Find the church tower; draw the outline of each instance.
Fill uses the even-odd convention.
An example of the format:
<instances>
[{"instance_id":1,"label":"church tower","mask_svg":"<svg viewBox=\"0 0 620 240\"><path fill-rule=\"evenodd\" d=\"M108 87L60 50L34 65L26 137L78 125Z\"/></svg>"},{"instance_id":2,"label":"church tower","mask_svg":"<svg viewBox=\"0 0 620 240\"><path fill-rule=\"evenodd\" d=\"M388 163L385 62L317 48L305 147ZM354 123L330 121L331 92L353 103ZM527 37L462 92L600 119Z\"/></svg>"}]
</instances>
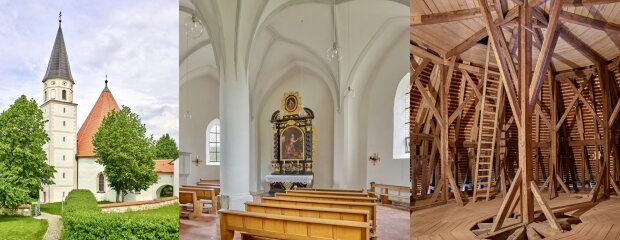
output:
<instances>
[{"instance_id":1,"label":"church tower","mask_svg":"<svg viewBox=\"0 0 620 240\"><path fill-rule=\"evenodd\" d=\"M71 190L77 187L77 169L76 158L77 146L76 142L77 116L77 104L73 103L73 87L75 83L71 74L68 58L64 41L61 25L61 20L59 16L59 26L46 72L43 78L43 103L41 107L44 117L47 122L45 126L50 140L44 147L47 154L47 162L57 170L54 176L54 185L46 186L41 194L40 199L45 202L55 202L62 201Z\"/></svg>"}]
</instances>

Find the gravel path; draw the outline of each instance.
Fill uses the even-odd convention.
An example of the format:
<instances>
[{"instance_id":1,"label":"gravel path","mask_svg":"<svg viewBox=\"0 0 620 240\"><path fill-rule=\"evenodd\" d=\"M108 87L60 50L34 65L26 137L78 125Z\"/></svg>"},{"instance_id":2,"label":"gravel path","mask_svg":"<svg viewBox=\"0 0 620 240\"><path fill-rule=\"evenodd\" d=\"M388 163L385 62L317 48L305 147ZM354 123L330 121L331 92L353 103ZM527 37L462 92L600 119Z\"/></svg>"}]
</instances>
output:
<instances>
[{"instance_id":1,"label":"gravel path","mask_svg":"<svg viewBox=\"0 0 620 240\"><path fill-rule=\"evenodd\" d=\"M60 239L62 231L62 225L61 218L60 216L41 212L41 216L37 218L44 219L48 220L48 228L43 238L43 240L56 240Z\"/></svg>"}]
</instances>

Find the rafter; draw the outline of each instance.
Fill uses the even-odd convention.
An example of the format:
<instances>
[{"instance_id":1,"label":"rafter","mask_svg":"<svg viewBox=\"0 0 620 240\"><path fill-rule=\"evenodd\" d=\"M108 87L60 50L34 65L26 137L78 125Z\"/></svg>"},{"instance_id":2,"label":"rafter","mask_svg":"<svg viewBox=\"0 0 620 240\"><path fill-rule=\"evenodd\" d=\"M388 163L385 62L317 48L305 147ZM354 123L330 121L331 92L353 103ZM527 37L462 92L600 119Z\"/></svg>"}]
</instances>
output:
<instances>
[{"instance_id":1,"label":"rafter","mask_svg":"<svg viewBox=\"0 0 620 240\"><path fill-rule=\"evenodd\" d=\"M478 31L464 41L453 48L446 53L447 58L454 56L459 55L464 52L476 45L479 41L488 36L488 32L487 32L486 28L482 28L482 29ZM497 20L493 22L497 25L502 25L507 23L518 17L518 7L513 7L510 11L509 10L503 20Z\"/></svg>"},{"instance_id":2,"label":"rafter","mask_svg":"<svg viewBox=\"0 0 620 240\"><path fill-rule=\"evenodd\" d=\"M562 11L560 17L568 22L596 29L603 31L614 31L618 34L620 31L620 24L613 23L595 19L584 16L570 12Z\"/></svg>"},{"instance_id":3,"label":"rafter","mask_svg":"<svg viewBox=\"0 0 620 240\"><path fill-rule=\"evenodd\" d=\"M595 51L587 44L582 41L568 30L560 23L558 23L557 30L561 38L572 46L578 51L588 58L593 64L597 64L601 62L606 62L605 58L603 57ZM540 21L543 25L548 26L549 22L547 17L545 13L538 7L534 7L532 12L534 17Z\"/></svg>"},{"instance_id":4,"label":"rafter","mask_svg":"<svg viewBox=\"0 0 620 240\"><path fill-rule=\"evenodd\" d=\"M582 6L586 6L602 4L607 4L620 2L620 0L565 0L564 3L567 6L573 6L577 7Z\"/></svg>"},{"instance_id":5,"label":"rafter","mask_svg":"<svg viewBox=\"0 0 620 240\"><path fill-rule=\"evenodd\" d=\"M469 19L476 18L481 16L479 9L465 9L463 10L459 10L447 12L437 13L418 16L411 16L410 26L415 26L444 23Z\"/></svg>"},{"instance_id":6,"label":"rafter","mask_svg":"<svg viewBox=\"0 0 620 240\"><path fill-rule=\"evenodd\" d=\"M529 86L531 99L530 97L529 107L531 108L536 103L541 86L542 88L543 77L546 72L546 69L551 59L558 37L556 31L558 25L558 21L561 9L562 4L560 0L555 0L551 9L548 27L544 37L539 55L535 66L534 73L532 77L532 85Z\"/></svg>"},{"instance_id":7,"label":"rafter","mask_svg":"<svg viewBox=\"0 0 620 240\"><path fill-rule=\"evenodd\" d=\"M504 85L513 115L516 119L518 123L521 123L520 118L522 109L518 106L517 97L513 83L516 78L516 73L512 60L508 61L510 57L503 53L508 51L506 48L505 40L502 33L497 28L493 21L489 10L487 0L479 0L479 4L482 12L484 21L489 37L489 42L494 50L496 61L500 68L501 79Z\"/></svg>"}]
</instances>

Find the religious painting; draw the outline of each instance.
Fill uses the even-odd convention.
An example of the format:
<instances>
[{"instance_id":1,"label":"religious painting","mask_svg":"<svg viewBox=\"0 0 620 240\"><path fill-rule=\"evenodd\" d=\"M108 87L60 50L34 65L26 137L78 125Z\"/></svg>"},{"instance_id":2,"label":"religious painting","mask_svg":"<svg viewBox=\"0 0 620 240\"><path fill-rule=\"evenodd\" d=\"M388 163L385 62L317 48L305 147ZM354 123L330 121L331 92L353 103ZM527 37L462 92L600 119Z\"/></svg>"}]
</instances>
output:
<instances>
[{"instance_id":1,"label":"religious painting","mask_svg":"<svg viewBox=\"0 0 620 240\"><path fill-rule=\"evenodd\" d=\"M301 129L297 127L289 127L283 130L280 137L281 148L280 146L281 152L281 160L304 160L304 135Z\"/></svg>"},{"instance_id":2,"label":"religious painting","mask_svg":"<svg viewBox=\"0 0 620 240\"><path fill-rule=\"evenodd\" d=\"M289 112L294 112L297 108L297 99L295 96L291 95L285 99L286 105L285 109Z\"/></svg>"},{"instance_id":3,"label":"religious painting","mask_svg":"<svg viewBox=\"0 0 620 240\"><path fill-rule=\"evenodd\" d=\"M281 110L275 111L272 115L271 122L273 125L273 145L272 164L273 174L280 175L292 174L303 175L313 174L312 169L316 138L314 137L315 128L312 124L314 117L314 113L311 109L303 107L301 98L297 91L284 92L281 103Z\"/></svg>"}]
</instances>

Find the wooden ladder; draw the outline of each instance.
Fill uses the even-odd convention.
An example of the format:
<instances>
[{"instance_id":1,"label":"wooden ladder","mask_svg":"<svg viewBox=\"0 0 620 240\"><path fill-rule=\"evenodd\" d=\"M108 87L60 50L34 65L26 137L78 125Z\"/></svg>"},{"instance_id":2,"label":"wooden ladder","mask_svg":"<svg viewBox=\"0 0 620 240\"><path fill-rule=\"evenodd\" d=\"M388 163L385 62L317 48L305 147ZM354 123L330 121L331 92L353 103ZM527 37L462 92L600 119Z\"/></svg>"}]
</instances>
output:
<instances>
[{"instance_id":1,"label":"wooden ladder","mask_svg":"<svg viewBox=\"0 0 620 240\"><path fill-rule=\"evenodd\" d=\"M493 163L497 130L499 126L498 121L498 109L505 106L500 105L500 98L503 93L503 85L497 80L486 78L484 83L481 106L481 112L479 126L476 162L476 167L474 179L473 194L473 203L479 198L485 196L488 202L492 187L492 180L494 164Z\"/></svg>"}]
</instances>

